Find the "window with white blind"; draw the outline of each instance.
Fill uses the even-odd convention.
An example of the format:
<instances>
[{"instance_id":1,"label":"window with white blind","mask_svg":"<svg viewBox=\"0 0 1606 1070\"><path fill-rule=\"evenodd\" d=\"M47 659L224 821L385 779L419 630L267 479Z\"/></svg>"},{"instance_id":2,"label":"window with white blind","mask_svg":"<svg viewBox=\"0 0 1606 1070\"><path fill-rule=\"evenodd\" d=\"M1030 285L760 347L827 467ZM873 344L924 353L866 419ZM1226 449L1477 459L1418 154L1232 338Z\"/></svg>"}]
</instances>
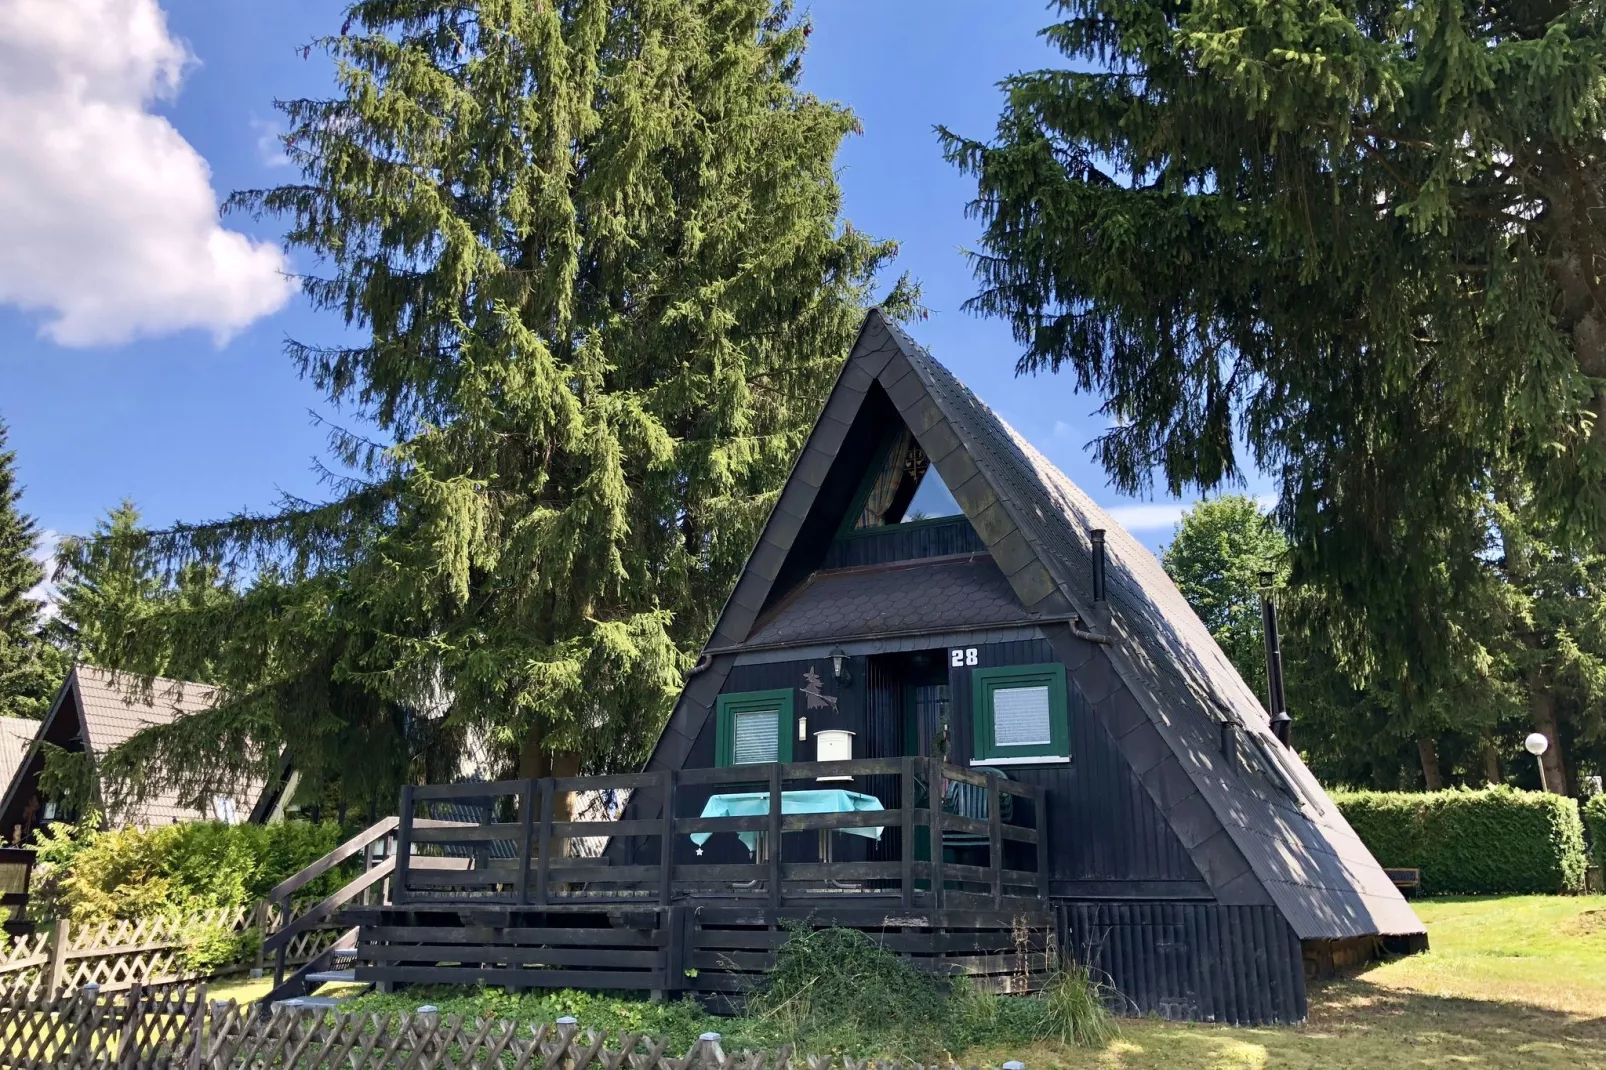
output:
<instances>
[{"instance_id":1,"label":"window with white blind","mask_svg":"<svg viewBox=\"0 0 1606 1070\"><path fill-rule=\"evenodd\" d=\"M771 691L735 693L718 696L716 742L717 764L723 766L786 762L792 759L793 692L789 689Z\"/></svg>"},{"instance_id":2,"label":"window with white blind","mask_svg":"<svg viewBox=\"0 0 1606 1070\"><path fill-rule=\"evenodd\" d=\"M1066 687L1063 667L1057 664L984 668L973 670L974 761L979 764L1018 763L1022 764L1064 762L1069 759Z\"/></svg>"}]
</instances>

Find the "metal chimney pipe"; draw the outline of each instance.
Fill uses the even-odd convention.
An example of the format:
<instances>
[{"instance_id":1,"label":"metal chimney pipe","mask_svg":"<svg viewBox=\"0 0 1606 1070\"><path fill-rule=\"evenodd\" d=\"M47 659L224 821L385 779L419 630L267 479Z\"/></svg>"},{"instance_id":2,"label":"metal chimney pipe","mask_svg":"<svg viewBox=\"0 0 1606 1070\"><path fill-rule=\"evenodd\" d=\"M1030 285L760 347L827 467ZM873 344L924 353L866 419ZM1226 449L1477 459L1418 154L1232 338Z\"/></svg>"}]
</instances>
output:
<instances>
[{"instance_id":1,"label":"metal chimney pipe","mask_svg":"<svg viewBox=\"0 0 1606 1070\"><path fill-rule=\"evenodd\" d=\"M1267 670L1268 708L1272 731L1276 738L1286 746L1290 745L1291 718L1287 711L1284 687L1282 657L1276 605L1272 595L1272 573L1262 573L1261 606Z\"/></svg>"},{"instance_id":2,"label":"metal chimney pipe","mask_svg":"<svg viewBox=\"0 0 1606 1070\"><path fill-rule=\"evenodd\" d=\"M1100 603L1107 601L1106 566L1106 556L1105 529L1092 529L1090 533L1092 549L1092 566L1093 602Z\"/></svg>"}]
</instances>

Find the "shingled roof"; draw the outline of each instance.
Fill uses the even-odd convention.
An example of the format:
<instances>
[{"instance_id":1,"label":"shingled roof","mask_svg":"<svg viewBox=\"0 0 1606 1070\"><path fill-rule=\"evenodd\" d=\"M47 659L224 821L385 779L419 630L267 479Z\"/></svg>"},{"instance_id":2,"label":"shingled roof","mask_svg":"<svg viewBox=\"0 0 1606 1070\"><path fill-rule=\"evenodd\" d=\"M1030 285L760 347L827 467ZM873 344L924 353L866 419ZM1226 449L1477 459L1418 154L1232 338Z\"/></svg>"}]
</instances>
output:
<instances>
[{"instance_id":1,"label":"shingled roof","mask_svg":"<svg viewBox=\"0 0 1606 1070\"><path fill-rule=\"evenodd\" d=\"M0 812L9 812L20 795L33 790L42 760L40 741L46 738L61 742L78 737L97 763L145 726L171 723L178 718L213 708L219 691L208 685L155 677L148 690L141 686L142 677L81 665L71 671L44 722L34 724L38 731L7 781ZM209 805L205 810L184 804L175 791L158 792L107 817L111 824L145 827L219 817ZM244 820L263 787L256 781L240 785L233 794L236 820ZM75 719L76 725L55 726L58 717Z\"/></svg>"},{"instance_id":2,"label":"shingled roof","mask_svg":"<svg viewBox=\"0 0 1606 1070\"><path fill-rule=\"evenodd\" d=\"M828 472L873 384L885 392L970 520L1025 615L1040 621L1078 621L1106 633L1108 645L1085 642L1062 625L1054 642L1071 674L1221 903L1274 903L1301 940L1421 933L1424 927L1297 755L1276 741L1263 708L1153 555L900 328L872 311L709 642L713 665L689 683L649 763L649 769L682 763L729 669L731 652L781 638L782 623L819 617L798 611L817 600L840 604L829 574L817 574L796 592L775 591ZM1091 532L1106 530L1108 603L1093 604Z\"/></svg>"}]
</instances>

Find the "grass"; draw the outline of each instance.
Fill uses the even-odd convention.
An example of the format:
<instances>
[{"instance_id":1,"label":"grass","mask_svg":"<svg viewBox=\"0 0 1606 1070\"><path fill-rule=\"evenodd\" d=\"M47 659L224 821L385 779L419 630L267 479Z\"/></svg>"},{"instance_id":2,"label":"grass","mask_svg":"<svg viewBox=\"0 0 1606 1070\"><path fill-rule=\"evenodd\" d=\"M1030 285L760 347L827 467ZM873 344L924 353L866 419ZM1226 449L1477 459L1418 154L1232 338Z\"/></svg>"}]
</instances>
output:
<instances>
[{"instance_id":1,"label":"grass","mask_svg":"<svg viewBox=\"0 0 1606 1070\"><path fill-rule=\"evenodd\" d=\"M1312 986L1310 1019L1302 1026L1253 1029L1143 1021L1121 1022L1119 1035L1087 1049L1055 1041L1024 1042L1010 1001L965 1003L947 1013L944 1031L960 1043L964 1066L1020 1058L1033 1070L1294 1068L1341 1070L1382 1067L1553 1070L1606 1067L1606 897L1529 897L1426 900L1415 905L1429 930L1433 951L1373 966L1354 977ZM689 1003L659 1004L580 993L514 996L458 989L365 998L371 1009L410 1009L433 1001L446 1013L507 1015L546 1021L570 1012L588 1026L670 1035L681 1048L705 1028L724 1034L727 1050L774 1045L790 1030L783 1017L714 1020Z\"/></svg>"},{"instance_id":2,"label":"grass","mask_svg":"<svg viewBox=\"0 0 1606 1070\"><path fill-rule=\"evenodd\" d=\"M1239 1068L1358 1070L1378 1067L1556 1070L1606 1066L1606 897L1531 897L1428 900L1415 905L1429 931L1433 951L1377 965L1354 977L1312 986L1310 1019L1299 1027L1255 1029L1184 1025L1148 1021L1124 1023L1122 1036L1098 1051L1045 1043L1023 1047L982 1046L965 1053L965 1063L1021 1058L1032 1070L1114 1068L1182 1070L1235 1070Z\"/></svg>"}]
</instances>

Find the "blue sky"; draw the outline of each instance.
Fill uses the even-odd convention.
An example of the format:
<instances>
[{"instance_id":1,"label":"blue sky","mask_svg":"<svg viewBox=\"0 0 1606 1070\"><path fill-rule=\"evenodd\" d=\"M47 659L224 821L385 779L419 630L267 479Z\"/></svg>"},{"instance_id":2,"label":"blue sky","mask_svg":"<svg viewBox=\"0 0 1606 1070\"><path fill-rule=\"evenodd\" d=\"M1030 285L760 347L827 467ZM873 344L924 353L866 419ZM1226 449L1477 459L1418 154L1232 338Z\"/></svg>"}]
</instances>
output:
<instances>
[{"instance_id":1,"label":"blue sky","mask_svg":"<svg viewBox=\"0 0 1606 1070\"><path fill-rule=\"evenodd\" d=\"M0 24L0 216L23 224L0 222L0 403L26 488L24 507L52 532L85 532L108 507L129 496L156 525L270 507L281 494L319 495L312 464L325 442L310 413L340 419L282 355L283 339L329 339L341 329L282 285L275 223L207 215L233 189L275 184L295 177L276 152L273 98L328 93L330 68L319 52L304 60L299 48L314 36L339 30L341 6L328 0L74 0L72 0L12 0L21 16ZM1152 547L1168 539L1179 507L1164 500L1136 503L1115 497L1084 447L1103 427L1095 398L1076 394L1068 377L1014 378L1017 349L1005 326L961 311L975 286L961 249L974 242L978 227L963 216L973 186L943 160L932 126L941 123L975 136L989 133L1000 107L999 78L1056 61L1035 35L1049 14L1031 0L979 4L946 0L815 0L806 87L854 107L865 133L847 142L839 160L847 217L859 228L901 241L900 267L920 278L932 316L911 328L919 340Z\"/></svg>"}]
</instances>

